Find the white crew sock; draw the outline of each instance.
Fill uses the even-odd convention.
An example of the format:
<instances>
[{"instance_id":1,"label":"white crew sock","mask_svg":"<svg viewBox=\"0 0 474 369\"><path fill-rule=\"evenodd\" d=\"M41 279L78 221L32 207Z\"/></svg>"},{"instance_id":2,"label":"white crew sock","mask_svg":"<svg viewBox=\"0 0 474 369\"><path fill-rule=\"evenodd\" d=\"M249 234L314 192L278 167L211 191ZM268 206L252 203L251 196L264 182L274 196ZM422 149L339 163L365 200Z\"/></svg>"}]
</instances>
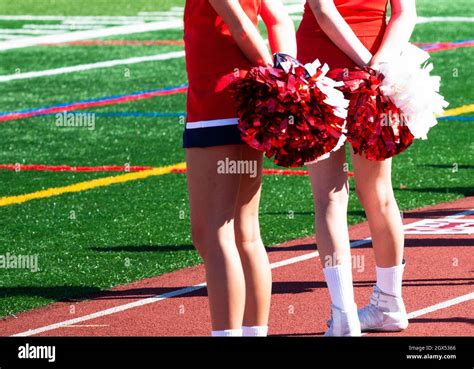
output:
<instances>
[{"instance_id":1,"label":"white crew sock","mask_svg":"<svg viewBox=\"0 0 474 369\"><path fill-rule=\"evenodd\" d=\"M376 266L376 284L379 289L383 292L390 295L397 297L402 297L402 282L405 263L401 263L403 264L396 266L387 268L383 268Z\"/></svg>"},{"instance_id":2,"label":"white crew sock","mask_svg":"<svg viewBox=\"0 0 474 369\"><path fill-rule=\"evenodd\" d=\"M214 330L210 333L214 337L227 337L242 336L242 329L229 329L225 330Z\"/></svg>"},{"instance_id":3,"label":"white crew sock","mask_svg":"<svg viewBox=\"0 0 474 369\"><path fill-rule=\"evenodd\" d=\"M352 269L352 265L349 261L349 263L324 268L323 270L333 305L343 311L349 311L356 308L353 289Z\"/></svg>"},{"instance_id":4,"label":"white crew sock","mask_svg":"<svg viewBox=\"0 0 474 369\"><path fill-rule=\"evenodd\" d=\"M266 337L268 333L268 326L243 326L242 329L242 334L243 336L252 337Z\"/></svg>"}]
</instances>

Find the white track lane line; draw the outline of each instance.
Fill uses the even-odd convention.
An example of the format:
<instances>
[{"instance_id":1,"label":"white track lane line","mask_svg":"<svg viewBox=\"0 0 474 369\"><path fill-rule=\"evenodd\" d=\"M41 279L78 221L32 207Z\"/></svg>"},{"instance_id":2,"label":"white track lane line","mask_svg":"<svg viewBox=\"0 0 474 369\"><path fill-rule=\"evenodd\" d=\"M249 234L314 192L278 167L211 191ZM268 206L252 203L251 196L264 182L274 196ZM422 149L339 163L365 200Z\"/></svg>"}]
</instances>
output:
<instances>
[{"instance_id":1,"label":"white track lane line","mask_svg":"<svg viewBox=\"0 0 474 369\"><path fill-rule=\"evenodd\" d=\"M466 216L474 215L474 209L470 209L462 212L447 216L444 218L438 218L441 219L457 219Z\"/></svg>"},{"instance_id":2,"label":"white track lane line","mask_svg":"<svg viewBox=\"0 0 474 369\"><path fill-rule=\"evenodd\" d=\"M142 306L157 302L170 298L192 292L200 289L206 286L205 282L193 286L180 289L163 294L140 300L104 310L73 319L68 320L43 327L16 334L12 336L29 336L71 325L112 314L123 311L140 306Z\"/></svg>"},{"instance_id":3,"label":"white track lane line","mask_svg":"<svg viewBox=\"0 0 474 369\"><path fill-rule=\"evenodd\" d=\"M89 39L93 39L111 36L132 34L171 29L178 29L183 27L183 23L182 20L176 20L172 21L144 23L99 29L73 32L51 35L35 37L25 37L27 38L0 42L0 50L8 50L34 46L47 43L58 43L76 41Z\"/></svg>"},{"instance_id":4,"label":"white track lane line","mask_svg":"<svg viewBox=\"0 0 474 369\"><path fill-rule=\"evenodd\" d=\"M112 67L120 65L128 65L153 61L160 61L180 58L184 57L185 53L184 51L176 51L178 52L173 52L148 56L112 60L88 64L82 64L74 66L38 71L28 72L15 74L0 76L0 82L6 82L15 80L36 78L40 77L57 75L89 70Z\"/></svg>"},{"instance_id":5,"label":"white track lane line","mask_svg":"<svg viewBox=\"0 0 474 369\"><path fill-rule=\"evenodd\" d=\"M76 318L29 330L12 335L26 337L53 330L78 323L109 315L137 307L146 305L161 301L169 298L183 295L200 289L206 287L206 282L179 289L163 294L150 297L114 307ZM415 314L422 311L427 311L427 313L457 304L474 298L474 292L466 295L434 305L410 314ZM318 250L316 251L270 264L272 269L282 267L315 258L319 256ZM364 239L351 242L351 248L356 248L371 242L371 238L369 237ZM452 218L457 218L473 214L474 210L472 209L449 216ZM420 220L409 224L405 226L412 226L424 220ZM458 302L452 302L460 300Z\"/></svg>"},{"instance_id":6,"label":"white track lane line","mask_svg":"<svg viewBox=\"0 0 474 369\"><path fill-rule=\"evenodd\" d=\"M422 309L412 312L408 314L408 319L412 319L420 316L428 314L432 312L450 307L474 299L474 292L473 292L448 300L442 302Z\"/></svg>"}]
</instances>

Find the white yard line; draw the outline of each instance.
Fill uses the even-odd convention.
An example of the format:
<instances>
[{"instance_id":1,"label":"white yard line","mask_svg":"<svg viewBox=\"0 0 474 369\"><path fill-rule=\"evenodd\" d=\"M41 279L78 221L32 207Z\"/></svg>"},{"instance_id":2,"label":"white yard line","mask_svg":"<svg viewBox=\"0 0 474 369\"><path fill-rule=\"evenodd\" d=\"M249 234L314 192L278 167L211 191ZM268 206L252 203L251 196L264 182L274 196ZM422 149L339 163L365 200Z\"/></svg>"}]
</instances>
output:
<instances>
[{"instance_id":1,"label":"white yard line","mask_svg":"<svg viewBox=\"0 0 474 369\"><path fill-rule=\"evenodd\" d=\"M86 29L91 29L102 28L105 26L101 25L87 25L76 23L71 23L69 24L57 24L53 25L51 24L43 25L45 24L40 25L36 24L30 24L23 26L22 30L55 30L64 32L66 29L66 31L70 31Z\"/></svg>"},{"instance_id":2,"label":"white yard line","mask_svg":"<svg viewBox=\"0 0 474 369\"><path fill-rule=\"evenodd\" d=\"M19 35L5 35L0 33L0 41L3 40L9 40L16 39L24 37L25 36Z\"/></svg>"},{"instance_id":3,"label":"white yard line","mask_svg":"<svg viewBox=\"0 0 474 369\"><path fill-rule=\"evenodd\" d=\"M165 16L183 16L184 12L184 8L179 9L181 10L167 11L147 12L140 12L139 11L138 16L148 17Z\"/></svg>"},{"instance_id":4,"label":"white yard line","mask_svg":"<svg viewBox=\"0 0 474 369\"><path fill-rule=\"evenodd\" d=\"M57 75L89 70L113 67L120 65L128 65L153 61L160 61L181 58L185 55L185 51L177 51L163 54L158 54L149 56L128 58L124 59L119 59L100 62L87 64L83 64L69 67L64 67L40 71L36 71L0 76L0 82L4 82L23 79L28 79L40 77Z\"/></svg>"},{"instance_id":5,"label":"white yard line","mask_svg":"<svg viewBox=\"0 0 474 369\"><path fill-rule=\"evenodd\" d=\"M80 24L103 25L122 25L133 24L144 23L149 20L143 19L134 20L128 19L123 20L111 19L97 19L89 20L91 19L71 20L67 19L60 24ZM183 17L155 17L152 21L162 21L179 20Z\"/></svg>"},{"instance_id":6,"label":"white yard line","mask_svg":"<svg viewBox=\"0 0 474 369\"><path fill-rule=\"evenodd\" d=\"M0 29L0 34L11 34L20 36L25 37L29 35L38 35L53 34L64 33L60 30L46 30L30 29L26 29L23 28L19 29Z\"/></svg>"},{"instance_id":7,"label":"white yard line","mask_svg":"<svg viewBox=\"0 0 474 369\"><path fill-rule=\"evenodd\" d=\"M137 307L146 305L165 300L169 298L183 295L206 287L206 282L183 288L163 294L150 297L96 312L76 318L56 323L42 327L18 333L12 336L30 336L86 321L117 313ZM413 318L474 299L474 292L459 297L442 302L408 314L408 318ZM274 269L297 263L315 258L319 256L318 250L309 253L287 259L277 262L271 264L271 268ZM371 237L360 240L351 242L351 248L356 248L371 242ZM473 214L474 210L469 210L454 214L445 218L455 219ZM412 226L424 220L421 220L405 225L405 227Z\"/></svg>"},{"instance_id":8,"label":"white yard line","mask_svg":"<svg viewBox=\"0 0 474 369\"><path fill-rule=\"evenodd\" d=\"M448 22L461 23L464 22L474 22L474 17L461 17L453 16L427 17L423 17L419 16L417 20L417 23L421 24L422 23L427 23Z\"/></svg>"},{"instance_id":9,"label":"white yard line","mask_svg":"<svg viewBox=\"0 0 474 369\"><path fill-rule=\"evenodd\" d=\"M54 35L57 37L48 36L32 37L26 38L0 41L0 51L34 46L45 43L51 43L75 41L105 37L109 36L139 33L161 30L182 28L182 15L185 10L181 7L173 7L171 10L159 12L141 12L136 16L60 16L38 15L0 15L0 20L31 21L60 21L66 24L84 24L81 26L77 26L75 30L83 28L87 30ZM474 17L419 17L418 23L447 22L474 22ZM302 14L304 1L300 0L291 0L286 2L285 7L294 20L300 20ZM116 25L117 24L123 24L125 25L98 29L90 29L89 25L91 26ZM42 28L47 25L26 25L25 28ZM61 25L53 26L46 29L57 28L61 28Z\"/></svg>"},{"instance_id":10,"label":"white yard line","mask_svg":"<svg viewBox=\"0 0 474 369\"><path fill-rule=\"evenodd\" d=\"M182 20L174 20L176 21L159 22L145 23L129 25L99 29L73 32L61 34L26 38L0 42L0 51L22 48L48 43L57 43L68 42L91 39L120 35L133 34L140 33L163 30L176 29L182 28L183 24Z\"/></svg>"},{"instance_id":11,"label":"white yard line","mask_svg":"<svg viewBox=\"0 0 474 369\"><path fill-rule=\"evenodd\" d=\"M0 15L0 20L17 21L55 21L78 20L126 20L138 22L143 21L150 20L154 20L162 17L153 15L147 16L60 16L38 15Z\"/></svg>"},{"instance_id":12,"label":"white yard line","mask_svg":"<svg viewBox=\"0 0 474 369\"><path fill-rule=\"evenodd\" d=\"M448 17L417 17L417 24L438 23L443 23L441 22L450 23L469 23L474 22L474 17L452 17L446 16ZM303 13L301 11L289 12L292 19L296 21L301 21ZM294 10L296 6L291 6L293 8L289 8ZM391 18L387 17L387 21Z\"/></svg>"}]
</instances>

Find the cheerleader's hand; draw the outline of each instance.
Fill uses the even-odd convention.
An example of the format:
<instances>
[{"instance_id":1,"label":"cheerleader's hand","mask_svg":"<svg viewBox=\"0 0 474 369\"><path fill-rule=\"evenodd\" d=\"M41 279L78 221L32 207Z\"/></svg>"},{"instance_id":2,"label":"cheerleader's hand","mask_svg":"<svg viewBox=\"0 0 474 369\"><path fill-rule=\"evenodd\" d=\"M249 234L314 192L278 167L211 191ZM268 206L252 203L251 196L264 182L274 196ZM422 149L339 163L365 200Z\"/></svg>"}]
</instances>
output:
<instances>
[{"instance_id":1,"label":"cheerleader's hand","mask_svg":"<svg viewBox=\"0 0 474 369\"><path fill-rule=\"evenodd\" d=\"M372 58L368 64L368 66L374 69L377 69L373 67L375 67L378 65L386 63L389 63L392 58L389 58L386 56L378 54L374 54Z\"/></svg>"},{"instance_id":2,"label":"cheerleader's hand","mask_svg":"<svg viewBox=\"0 0 474 369\"><path fill-rule=\"evenodd\" d=\"M378 63L377 71L385 77L380 85L381 91L400 109L406 121L406 125L415 138L426 139L428 131L438 123L436 117L442 115L444 110L449 104L440 93L440 77L431 74L434 66L428 62L429 55L426 51L422 50L409 43L403 50L398 58L391 59L389 63Z\"/></svg>"},{"instance_id":3,"label":"cheerleader's hand","mask_svg":"<svg viewBox=\"0 0 474 369\"><path fill-rule=\"evenodd\" d=\"M300 66L304 68L305 66L304 66L295 58L287 54L283 53L275 53L274 56L274 67L277 68L282 69L285 73L289 74L293 67L297 67ZM305 68L306 74L305 72L306 78L310 78L311 76L307 69Z\"/></svg>"}]
</instances>

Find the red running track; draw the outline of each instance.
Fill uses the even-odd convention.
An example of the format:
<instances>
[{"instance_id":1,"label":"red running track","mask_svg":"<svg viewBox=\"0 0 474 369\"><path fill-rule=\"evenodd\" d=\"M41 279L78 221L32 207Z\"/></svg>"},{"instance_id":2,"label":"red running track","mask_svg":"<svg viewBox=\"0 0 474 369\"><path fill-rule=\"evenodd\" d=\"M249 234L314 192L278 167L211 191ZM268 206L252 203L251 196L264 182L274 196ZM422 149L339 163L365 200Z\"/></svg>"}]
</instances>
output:
<instances>
[{"instance_id":1,"label":"red running track","mask_svg":"<svg viewBox=\"0 0 474 369\"><path fill-rule=\"evenodd\" d=\"M196 266L115 288L95 296L86 301L65 301L27 312L0 321L0 335L12 335L17 334L47 336L166 336L209 335L210 323L205 288L197 288L192 292L163 299L159 301L145 299L204 282L204 271L202 266ZM407 235L405 257L407 264L403 291L408 313L418 312L411 320L409 328L404 332L390 334L417 336L473 336L474 289L473 285L474 241L472 234L456 235L429 234L425 235L411 235ZM283 243L269 249L270 260L274 264L273 277L273 295L270 322L270 334L293 336L320 335L324 332L329 312L329 299L319 262L314 256L314 245L311 237ZM353 249L353 255L364 261L363 268L354 269L355 294L358 305L362 306L368 301L374 281L374 260L370 243ZM424 219L444 218L474 208L474 196L452 202L404 213L404 224L414 223ZM351 240L360 240L369 236L367 223L362 223L350 228ZM452 306L444 307L439 304L462 296L464 301L455 301ZM474 216L472 212L461 216L457 220L472 220ZM283 266L275 264L289 259L294 262ZM435 311L420 311L430 306ZM32 328L39 331L26 332ZM144 300L154 303L143 304Z\"/></svg>"}]
</instances>

